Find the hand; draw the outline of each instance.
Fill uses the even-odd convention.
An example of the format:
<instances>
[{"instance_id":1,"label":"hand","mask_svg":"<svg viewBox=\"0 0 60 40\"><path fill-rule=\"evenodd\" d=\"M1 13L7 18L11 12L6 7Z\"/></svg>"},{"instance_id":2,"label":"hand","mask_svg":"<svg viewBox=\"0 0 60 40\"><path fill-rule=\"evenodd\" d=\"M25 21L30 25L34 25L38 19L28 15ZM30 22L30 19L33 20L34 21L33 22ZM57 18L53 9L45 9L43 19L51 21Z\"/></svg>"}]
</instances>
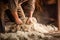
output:
<instances>
[{"instance_id":1,"label":"hand","mask_svg":"<svg viewBox=\"0 0 60 40\"><path fill-rule=\"evenodd\" d=\"M32 18L33 17L29 17L27 20L26 24L27 22L27 24L31 24Z\"/></svg>"},{"instance_id":2,"label":"hand","mask_svg":"<svg viewBox=\"0 0 60 40\"><path fill-rule=\"evenodd\" d=\"M17 19L14 21L18 24L22 24L23 23L21 19Z\"/></svg>"}]
</instances>

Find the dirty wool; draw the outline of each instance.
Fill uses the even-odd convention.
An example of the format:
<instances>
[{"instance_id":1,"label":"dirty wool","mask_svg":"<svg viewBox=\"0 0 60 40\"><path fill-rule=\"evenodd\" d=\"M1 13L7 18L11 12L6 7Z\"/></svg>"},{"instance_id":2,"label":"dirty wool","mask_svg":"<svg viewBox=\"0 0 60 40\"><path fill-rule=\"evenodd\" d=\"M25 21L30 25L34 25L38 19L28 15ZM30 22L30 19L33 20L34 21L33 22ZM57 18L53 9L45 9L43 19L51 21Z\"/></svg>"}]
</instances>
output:
<instances>
[{"instance_id":1,"label":"dirty wool","mask_svg":"<svg viewBox=\"0 0 60 40\"><path fill-rule=\"evenodd\" d=\"M49 35L50 36L43 35L46 33L53 33L51 32L55 33L53 32L58 31L58 28L53 25L47 25L41 24L37 22L36 18L33 17L31 20L31 23L30 24L26 24L26 22L28 18L29 17L24 17L26 18L21 18L21 19L23 22L24 23L20 25L14 24L16 23L10 22L6 23L5 29L6 33L2 34L4 33L0 33L0 39L3 40L44 40L45 38L49 38L53 37ZM8 33L8 32L12 32L13 33Z\"/></svg>"}]
</instances>

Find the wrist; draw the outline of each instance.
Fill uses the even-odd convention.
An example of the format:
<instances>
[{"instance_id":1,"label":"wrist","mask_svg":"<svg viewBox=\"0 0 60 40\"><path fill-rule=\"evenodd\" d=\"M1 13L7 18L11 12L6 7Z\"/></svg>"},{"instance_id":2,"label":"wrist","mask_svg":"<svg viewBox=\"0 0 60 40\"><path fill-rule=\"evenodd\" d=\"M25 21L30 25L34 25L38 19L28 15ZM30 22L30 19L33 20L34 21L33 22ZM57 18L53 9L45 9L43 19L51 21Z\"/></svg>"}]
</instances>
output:
<instances>
[{"instance_id":1,"label":"wrist","mask_svg":"<svg viewBox=\"0 0 60 40\"><path fill-rule=\"evenodd\" d=\"M17 18L14 20L19 20L21 18Z\"/></svg>"},{"instance_id":2,"label":"wrist","mask_svg":"<svg viewBox=\"0 0 60 40\"><path fill-rule=\"evenodd\" d=\"M30 14L29 18L32 18L32 14Z\"/></svg>"},{"instance_id":3,"label":"wrist","mask_svg":"<svg viewBox=\"0 0 60 40\"><path fill-rule=\"evenodd\" d=\"M29 16L30 17L32 17L33 13L34 12L30 11Z\"/></svg>"},{"instance_id":4,"label":"wrist","mask_svg":"<svg viewBox=\"0 0 60 40\"><path fill-rule=\"evenodd\" d=\"M28 17L31 18L32 18L32 16Z\"/></svg>"}]
</instances>

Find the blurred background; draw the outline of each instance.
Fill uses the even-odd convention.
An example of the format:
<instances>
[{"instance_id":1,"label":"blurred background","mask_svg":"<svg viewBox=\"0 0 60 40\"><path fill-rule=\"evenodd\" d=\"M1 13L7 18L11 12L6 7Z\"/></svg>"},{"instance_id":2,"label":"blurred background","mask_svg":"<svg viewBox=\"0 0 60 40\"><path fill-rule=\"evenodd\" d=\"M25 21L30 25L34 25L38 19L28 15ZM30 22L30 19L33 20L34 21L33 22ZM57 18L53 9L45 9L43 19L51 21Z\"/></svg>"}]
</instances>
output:
<instances>
[{"instance_id":1,"label":"blurred background","mask_svg":"<svg viewBox=\"0 0 60 40\"><path fill-rule=\"evenodd\" d=\"M57 21L58 17L58 5L57 0L37 0L36 3L36 9L34 15L37 19L39 23L46 24L52 24L56 26L58 26L58 22L57 24L58 20Z\"/></svg>"}]
</instances>

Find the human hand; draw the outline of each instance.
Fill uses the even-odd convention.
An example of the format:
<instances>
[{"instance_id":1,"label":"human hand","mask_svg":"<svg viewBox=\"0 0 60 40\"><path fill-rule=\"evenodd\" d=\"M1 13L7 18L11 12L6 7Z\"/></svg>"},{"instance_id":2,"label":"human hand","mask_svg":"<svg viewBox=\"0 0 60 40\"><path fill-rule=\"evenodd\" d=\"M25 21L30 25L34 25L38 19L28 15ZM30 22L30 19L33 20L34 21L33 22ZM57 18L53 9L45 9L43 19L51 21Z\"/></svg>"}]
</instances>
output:
<instances>
[{"instance_id":1,"label":"human hand","mask_svg":"<svg viewBox=\"0 0 60 40\"><path fill-rule=\"evenodd\" d=\"M29 17L27 20L26 24L27 22L27 24L31 24L32 18L33 17Z\"/></svg>"},{"instance_id":2,"label":"human hand","mask_svg":"<svg viewBox=\"0 0 60 40\"><path fill-rule=\"evenodd\" d=\"M22 24L23 23L21 19L17 19L14 21L18 24Z\"/></svg>"}]
</instances>

